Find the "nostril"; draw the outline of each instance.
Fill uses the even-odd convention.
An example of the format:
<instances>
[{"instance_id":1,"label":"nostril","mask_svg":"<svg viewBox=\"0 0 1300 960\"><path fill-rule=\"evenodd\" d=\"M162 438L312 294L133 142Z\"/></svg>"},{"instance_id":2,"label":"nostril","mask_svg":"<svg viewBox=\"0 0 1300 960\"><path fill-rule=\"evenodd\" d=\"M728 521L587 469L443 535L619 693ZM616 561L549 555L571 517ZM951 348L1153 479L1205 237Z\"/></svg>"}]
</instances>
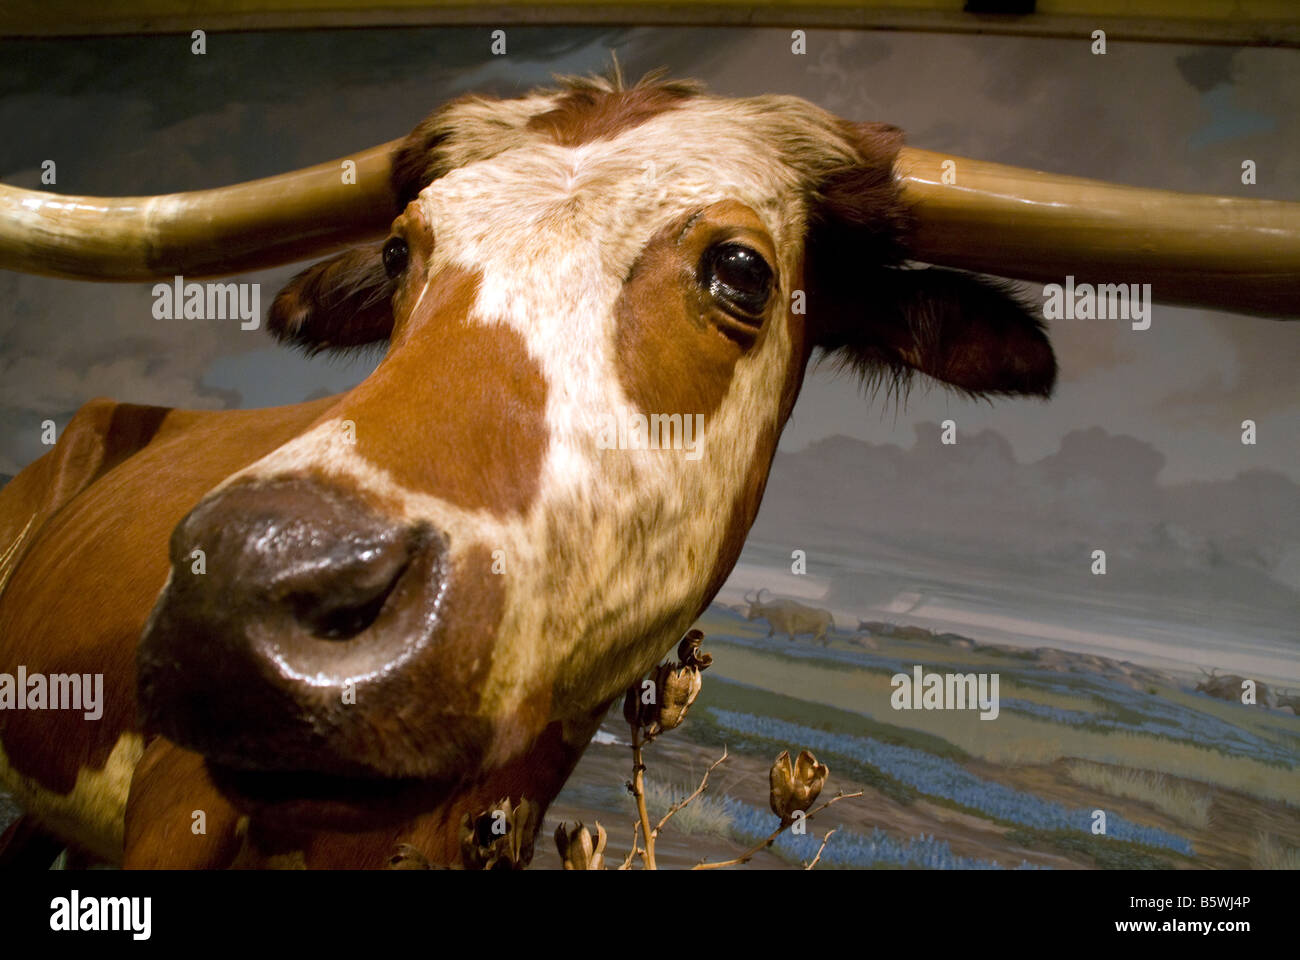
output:
<instances>
[{"instance_id":1,"label":"nostril","mask_svg":"<svg viewBox=\"0 0 1300 960\"><path fill-rule=\"evenodd\" d=\"M376 623L421 549L425 539L420 528L389 528L362 533L352 531L326 547L318 535L289 538L293 546L277 557L276 568L265 596L305 633L319 639L335 641L350 640Z\"/></svg>"},{"instance_id":2,"label":"nostril","mask_svg":"<svg viewBox=\"0 0 1300 960\"><path fill-rule=\"evenodd\" d=\"M401 577L409 566L409 559L397 567L386 580L367 589L358 584L349 590L341 588L329 593L314 591L296 591L285 596L285 603L291 608L294 618L317 638L332 640L348 640L361 633L375 622Z\"/></svg>"}]
</instances>

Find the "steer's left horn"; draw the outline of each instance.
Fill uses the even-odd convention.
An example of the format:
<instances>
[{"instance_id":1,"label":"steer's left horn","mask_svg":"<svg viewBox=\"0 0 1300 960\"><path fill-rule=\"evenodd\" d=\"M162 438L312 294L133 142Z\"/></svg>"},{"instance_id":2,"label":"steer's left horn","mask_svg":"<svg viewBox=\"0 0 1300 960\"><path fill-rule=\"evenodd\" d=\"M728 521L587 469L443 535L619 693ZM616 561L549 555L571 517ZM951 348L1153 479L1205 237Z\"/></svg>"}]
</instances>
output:
<instances>
[{"instance_id":1,"label":"steer's left horn","mask_svg":"<svg viewBox=\"0 0 1300 960\"><path fill-rule=\"evenodd\" d=\"M1153 300L1278 317L1300 317L1300 203L1207 196L1133 187L1003 165L904 147L895 162L895 174L916 221L907 249L915 260L1044 283L1061 283L1071 274L1077 283L1150 283Z\"/></svg>"},{"instance_id":2,"label":"steer's left horn","mask_svg":"<svg viewBox=\"0 0 1300 960\"><path fill-rule=\"evenodd\" d=\"M179 274L199 277L235 273L299 260L375 236L385 231L400 211L391 182L391 158L401 139L347 157L267 178L214 189L153 196L109 198L59 195L0 184L0 268L77 279L119 281L139 281ZM344 183L344 160L356 161L355 183Z\"/></svg>"}]
</instances>

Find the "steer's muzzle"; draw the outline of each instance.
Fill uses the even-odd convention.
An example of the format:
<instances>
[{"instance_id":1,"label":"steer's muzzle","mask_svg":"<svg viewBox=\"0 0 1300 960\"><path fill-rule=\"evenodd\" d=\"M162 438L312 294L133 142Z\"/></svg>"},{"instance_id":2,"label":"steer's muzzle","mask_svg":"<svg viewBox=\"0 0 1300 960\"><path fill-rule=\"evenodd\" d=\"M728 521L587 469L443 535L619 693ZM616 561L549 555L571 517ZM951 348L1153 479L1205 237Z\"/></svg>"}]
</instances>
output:
<instances>
[{"instance_id":1,"label":"steer's muzzle","mask_svg":"<svg viewBox=\"0 0 1300 960\"><path fill-rule=\"evenodd\" d=\"M171 578L148 621L139 651L139 695L145 728L201 753L219 765L243 771L289 771L352 777L417 777L435 774L450 750L462 759L476 737L439 717L448 710L462 713L469 705L422 682L437 671L449 582L445 538L427 525L398 522L323 481L293 478L238 483L204 500L176 527L171 540Z\"/></svg>"}]
</instances>

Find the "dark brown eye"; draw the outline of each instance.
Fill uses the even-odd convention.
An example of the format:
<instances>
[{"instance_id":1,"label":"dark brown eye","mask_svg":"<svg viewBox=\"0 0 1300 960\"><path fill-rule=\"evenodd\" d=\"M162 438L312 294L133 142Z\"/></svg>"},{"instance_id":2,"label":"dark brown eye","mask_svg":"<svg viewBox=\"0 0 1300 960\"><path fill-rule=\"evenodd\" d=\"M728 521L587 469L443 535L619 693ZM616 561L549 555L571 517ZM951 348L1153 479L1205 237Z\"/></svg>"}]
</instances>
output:
<instances>
[{"instance_id":1,"label":"dark brown eye","mask_svg":"<svg viewBox=\"0 0 1300 960\"><path fill-rule=\"evenodd\" d=\"M735 242L729 242L710 248L701 261L700 280L723 305L751 316L760 314L770 299L773 287L773 272L763 257L751 248Z\"/></svg>"},{"instance_id":2,"label":"dark brown eye","mask_svg":"<svg viewBox=\"0 0 1300 960\"><path fill-rule=\"evenodd\" d=\"M395 278L405 270L409 257L409 249L405 240L399 237L391 237L386 242L382 251L383 262L386 273L389 278Z\"/></svg>"}]
</instances>

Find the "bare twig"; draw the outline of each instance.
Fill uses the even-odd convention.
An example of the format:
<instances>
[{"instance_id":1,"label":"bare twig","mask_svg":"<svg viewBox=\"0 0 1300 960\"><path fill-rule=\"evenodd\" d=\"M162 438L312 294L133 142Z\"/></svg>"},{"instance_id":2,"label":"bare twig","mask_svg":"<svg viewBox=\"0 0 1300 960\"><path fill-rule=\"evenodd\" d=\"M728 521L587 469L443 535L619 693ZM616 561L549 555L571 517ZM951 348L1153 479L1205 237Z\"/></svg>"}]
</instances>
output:
<instances>
[{"instance_id":1,"label":"bare twig","mask_svg":"<svg viewBox=\"0 0 1300 960\"><path fill-rule=\"evenodd\" d=\"M841 791L833 797L811 811L805 816L805 820L811 819L816 814L837 802L844 799L853 799L863 796L863 791L859 791L846 794Z\"/></svg>"},{"instance_id":2,"label":"bare twig","mask_svg":"<svg viewBox=\"0 0 1300 960\"><path fill-rule=\"evenodd\" d=\"M655 827L653 833L656 838L669 819L704 792L707 786L708 779L712 772L728 758L728 753L724 744L724 754L712 764L704 774L698 787L689 795L671 806Z\"/></svg>"},{"instance_id":3,"label":"bare twig","mask_svg":"<svg viewBox=\"0 0 1300 960\"><path fill-rule=\"evenodd\" d=\"M633 859L640 851L639 841L640 824L639 820L634 820L634 834L630 848L624 861L617 869L622 870L630 870Z\"/></svg>"},{"instance_id":4,"label":"bare twig","mask_svg":"<svg viewBox=\"0 0 1300 960\"><path fill-rule=\"evenodd\" d=\"M794 823L793 819L787 822L783 821L771 835L751 848L740 856L726 861L696 864L692 869L697 870L715 869L728 866L740 865L749 861L756 854L769 846L786 830ZM862 791L849 794L839 793L834 797L807 813L804 818L805 822L812 819L816 814L842 799L858 798L863 795Z\"/></svg>"},{"instance_id":5,"label":"bare twig","mask_svg":"<svg viewBox=\"0 0 1300 960\"><path fill-rule=\"evenodd\" d=\"M655 861L654 848L655 837L649 823L649 817L645 801L644 780L645 767L642 755L642 742L640 738L640 727L636 724L631 724L632 734L633 770L632 792L636 803L641 828L645 841L644 848L641 852L645 868L651 870L657 869Z\"/></svg>"},{"instance_id":6,"label":"bare twig","mask_svg":"<svg viewBox=\"0 0 1300 960\"><path fill-rule=\"evenodd\" d=\"M745 853L738 857L730 860L714 862L702 862L695 865L691 870L705 870L743 864L749 861L756 854L770 845L791 825L783 822L769 837L757 844Z\"/></svg>"},{"instance_id":7,"label":"bare twig","mask_svg":"<svg viewBox=\"0 0 1300 960\"><path fill-rule=\"evenodd\" d=\"M805 870L812 870L820 860L830 838L840 828L836 827L827 832L822 839L819 849L813 859L805 866Z\"/></svg>"}]
</instances>

